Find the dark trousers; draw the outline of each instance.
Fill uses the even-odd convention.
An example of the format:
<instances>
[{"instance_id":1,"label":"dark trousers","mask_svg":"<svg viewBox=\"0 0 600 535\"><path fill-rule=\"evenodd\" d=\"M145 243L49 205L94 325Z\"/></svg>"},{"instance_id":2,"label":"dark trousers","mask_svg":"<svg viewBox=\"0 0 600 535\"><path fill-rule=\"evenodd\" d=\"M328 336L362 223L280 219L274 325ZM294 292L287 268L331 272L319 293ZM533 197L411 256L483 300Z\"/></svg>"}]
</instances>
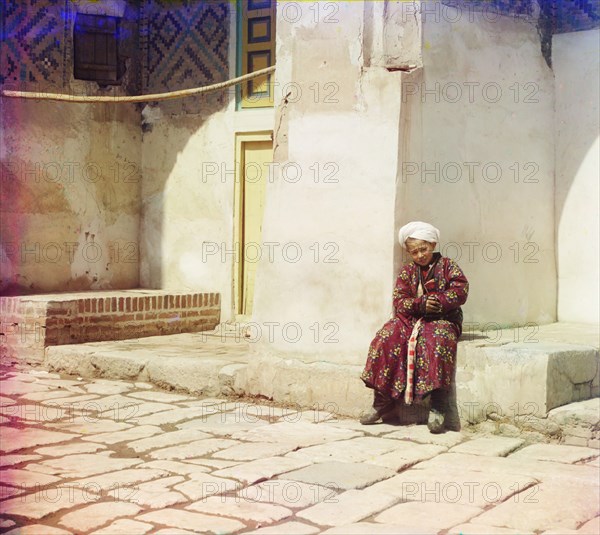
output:
<instances>
[{"instance_id":1,"label":"dark trousers","mask_svg":"<svg viewBox=\"0 0 600 535\"><path fill-rule=\"evenodd\" d=\"M448 406L448 389L437 389L430 392L431 408L437 410L442 413L446 413ZM395 401L376 390L374 390L374 395L373 408L381 415L391 411L395 406Z\"/></svg>"},{"instance_id":2,"label":"dark trousers","mask_svg":"<svg viewBox=\"0 0 600 535\"><path fill-rule=\"evenodd\" d=\"M389 412L395 408L395 402L393 399L386 396L380 392L374 389L374 396L373 407L375 411L382 415Z\"/></svg>"},{"instance_id":3,"label":"dark trousers","mask_svg":"<svg viewBox=\"0 0 600 535\"><path fill-rule=\"evenodd\" d=\"M448 406L448 389L436 389L431 392L431 403L430 407L444 414L446 413Z\"/></svg>"}]
</instances>

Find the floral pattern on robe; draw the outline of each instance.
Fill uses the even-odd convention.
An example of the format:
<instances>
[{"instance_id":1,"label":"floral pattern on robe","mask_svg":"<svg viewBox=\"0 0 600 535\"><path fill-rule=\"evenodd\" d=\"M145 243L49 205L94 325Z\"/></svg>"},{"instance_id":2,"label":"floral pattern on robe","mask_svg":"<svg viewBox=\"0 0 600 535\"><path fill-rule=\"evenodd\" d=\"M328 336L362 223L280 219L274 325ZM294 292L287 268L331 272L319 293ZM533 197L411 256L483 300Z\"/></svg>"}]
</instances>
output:
<instances>
[{"instance_id":1,"label":"floral pattern on robe","mask_svg":"<svg viewBox=\"0 0 600 535\"><path fill-rule=\"evenodd\" d=\"M375 389L387 397L397 399L403 397L406 386L408 342L414 325L420 317L424 319L416 345L414 380L414 399L421 399L435 389L448 387L453 379L456 357L457 343L462 331L462 311L460 306L466 302L469 287L467 279L457 263L436 253L433 259L434 264L425 277L421 274L421 267L414 263L404 266L398 276L393 294L394 317L379 330L370 346L366 364L361 377L367 387ZM434 315L425 314L425 303L428 295L436 295L442 306L442 313ZM418 287L421 279L425 292L419 297Z\"/></svg>"}]
</instances>

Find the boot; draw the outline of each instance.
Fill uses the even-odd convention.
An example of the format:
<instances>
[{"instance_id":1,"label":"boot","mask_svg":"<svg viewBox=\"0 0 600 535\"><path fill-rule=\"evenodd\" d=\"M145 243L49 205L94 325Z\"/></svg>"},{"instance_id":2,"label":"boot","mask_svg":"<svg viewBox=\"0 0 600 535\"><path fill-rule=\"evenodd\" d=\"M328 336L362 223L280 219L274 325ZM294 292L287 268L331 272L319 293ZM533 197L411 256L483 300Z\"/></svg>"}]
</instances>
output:
<instances>
[{"instance_id":1,"label":"boot","mask_svg":"<svg viewBox=\"0 0 600 535\"><path fill-rule=\"evenodd\" d=\"M382 418L385 415L395 408L394 400L377 391L374 391L374 399L372 408L365 414L359 420L362 425L372 425L378 423Z\"/></svg>"},{"instance_id":2,"label":"boot","mask_svg":"<svg viewBox=\"0 0 600 535\"><path fill-rule=\"evenodd\" d=\"M431 392L431 408L429 414L427 426L429 430L432 434L437 434L442 433L445 429L445 416L448 404L448 392L444 389L437 389Z\"/></svg>"}]
</instances>

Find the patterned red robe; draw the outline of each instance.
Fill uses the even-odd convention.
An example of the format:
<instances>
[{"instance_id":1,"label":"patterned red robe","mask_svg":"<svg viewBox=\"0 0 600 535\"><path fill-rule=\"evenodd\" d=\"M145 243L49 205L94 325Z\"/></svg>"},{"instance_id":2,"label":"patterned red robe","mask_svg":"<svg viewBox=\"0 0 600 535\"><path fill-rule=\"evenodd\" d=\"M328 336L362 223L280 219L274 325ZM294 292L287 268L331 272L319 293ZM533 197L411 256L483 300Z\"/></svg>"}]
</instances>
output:
<instances>
[{"instance_id":1,"label":"patterned red robe","mask_svg":"<svg viewBox=\"0 0 600 535\"><path fill-rule=\"evenodd\" d=\"M421 399L435 389L449 387L453 377L456 357L457 343L462 331L462 311L460 307L466 301L468 294L468 281L459 266L452 260L435 253L432 267L426 272L414 262L404 266L399 274L393 294L394 318L387 322L377 333L370 346L366 365L361 377L367 387L375 389L388 398L398 399L403 397L406 384L408 342L414 325L420 317L424 319L417 342L416 348L414 378L414 399ZM442 305L442 314L430 315L425 313L425 303L428 295L436 295ZM423 282L424 294L418 298L419 281Z\"/></svg>"}]
</instances>

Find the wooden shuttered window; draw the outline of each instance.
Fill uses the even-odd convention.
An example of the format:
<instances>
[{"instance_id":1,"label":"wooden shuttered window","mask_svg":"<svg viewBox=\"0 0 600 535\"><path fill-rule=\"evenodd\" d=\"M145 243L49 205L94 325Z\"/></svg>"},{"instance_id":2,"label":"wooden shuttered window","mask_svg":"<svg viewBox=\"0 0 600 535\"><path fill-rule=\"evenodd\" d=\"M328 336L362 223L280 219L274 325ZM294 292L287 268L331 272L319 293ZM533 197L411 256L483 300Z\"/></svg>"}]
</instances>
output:
<instances>
[{"instance_id":1,"label":"wooden shuttered window","mask_svg":"<svg viewBox=\"0 0 600 535\"><path fill-rule=\"evenodd\" d=\"M78 13L76 16L74 32L74 77L77 79L95 81L102 85L112 85L119 84L120 73L118 56L119 18L110 16L92 15Z\"/></svg>"}]
</instances>

